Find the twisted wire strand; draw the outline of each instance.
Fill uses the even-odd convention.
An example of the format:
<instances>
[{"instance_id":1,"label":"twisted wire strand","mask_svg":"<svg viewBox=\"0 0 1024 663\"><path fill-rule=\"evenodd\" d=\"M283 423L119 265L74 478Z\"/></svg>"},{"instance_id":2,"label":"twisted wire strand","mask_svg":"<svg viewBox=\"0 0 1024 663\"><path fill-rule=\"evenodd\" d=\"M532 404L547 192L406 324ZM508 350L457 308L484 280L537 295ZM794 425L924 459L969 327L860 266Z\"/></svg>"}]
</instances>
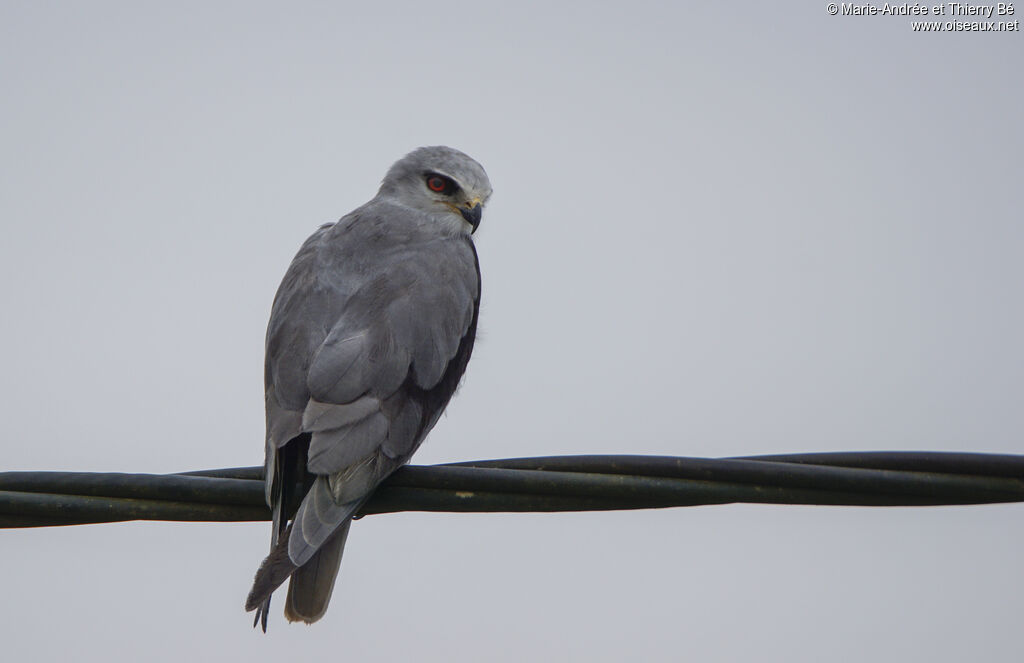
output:
<instances>
[{"instance_id":1,"label":"twisted wire strand","mask_svg":"<svg viewBox=\"0 0 1024 663\"><path fill-rule=\"evenodd\" d=\"M841 452L740 457L719 459L654 456L562 456L475 461L445 465L404 467L383 482L359 515L412 511L461 512L544 512L636 509L735 503L759 503L864 506L916 506L1024 502L1024 455L926 452ZM264 501L263 467L242 467L164 475L144 474L61 472L0 472L0 527L32 527L140 520L202 521L257 521L271 518Z\"/></svg>"}]
</instances>

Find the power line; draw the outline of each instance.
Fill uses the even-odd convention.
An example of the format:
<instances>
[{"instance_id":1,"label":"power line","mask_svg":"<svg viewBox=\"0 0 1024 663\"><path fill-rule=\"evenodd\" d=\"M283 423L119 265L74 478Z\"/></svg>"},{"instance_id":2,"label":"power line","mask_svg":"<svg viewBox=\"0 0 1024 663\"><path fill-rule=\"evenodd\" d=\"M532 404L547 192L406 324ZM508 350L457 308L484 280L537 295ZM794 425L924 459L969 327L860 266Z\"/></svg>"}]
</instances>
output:
<instances>
[{"instance_id":1,"label":"power line","mask_svg":"<svg viewBox=\"0 0 1024 663\"><path fill-rule=\"evenodd\" d=\"M718 459L652 456L565 456L479 461L433 466L408 466L400 469L379 487L360 515L407 511L473 512L539 512L635 509L745 502L754 503L877 506L913 506L1024 502L1024 456L964 453L915 452L832 453L760 456ZM253 521L270 519L264 500L263 467L244 467L166 475L144 474L61 472L0 472L0 527L29 527L139 520L209 521Z\"/></svg>"}]
</instances>

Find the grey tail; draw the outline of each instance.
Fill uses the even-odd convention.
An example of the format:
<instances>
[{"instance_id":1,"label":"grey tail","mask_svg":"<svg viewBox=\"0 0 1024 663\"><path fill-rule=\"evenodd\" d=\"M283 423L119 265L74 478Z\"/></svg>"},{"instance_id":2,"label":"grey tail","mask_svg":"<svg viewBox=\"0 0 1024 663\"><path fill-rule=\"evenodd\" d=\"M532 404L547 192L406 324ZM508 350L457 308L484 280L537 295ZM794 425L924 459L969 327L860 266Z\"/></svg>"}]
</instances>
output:
<instances>
[{"instance_id":1,"label":"grey tail","mask_svg":"<svg viewBox=\"0 0 1024 663\"><path fill-rule=\"evenodd\" d=\"M308 561L292 573L285 606L284 613L289 622L303 622L309 624L316 622L325 614L331 597L340 565L344 548L352 521L348 519L343 523Z\"/></svg>"},{"instance_id":2,"label":"grey tail","mask_svg":"<svg viewBox=\"0 0 1024 663\"><path fill-rule=\"evenodd\" d=\"M254 582L246 601L245 607L246 611L258 610L254 621L254 627L261 623L264 632L266 632L267 615L269 608L271 594L298 568L291 560L288 555L288 543L291 530L290 524L280 538L275 548L264 560L257 571Z\"/></svg>"},{"instance_id":3,"label":"grey tail","mask_svg":"<svg viewBox=\"0 0 1024 663\"><path fill-rule=\"evenodd\" d=\"M304 434L292 439L278 451L273 463L274 473L271 489L272 521L271 553L261 565L246 603L247 611L253 610L258 595L265 595L264 600L257 606L253 626L262 625L262 631L266 633L272 592L294 571L294 564L289 571L288 566L291 561L287 553L288 543L291 530L288 516L294 514L299 502L311 486L312 479L306 471L307 458L310 435ZM271 565L277 570L271 572Z\"/></svg>"}]
</instances>

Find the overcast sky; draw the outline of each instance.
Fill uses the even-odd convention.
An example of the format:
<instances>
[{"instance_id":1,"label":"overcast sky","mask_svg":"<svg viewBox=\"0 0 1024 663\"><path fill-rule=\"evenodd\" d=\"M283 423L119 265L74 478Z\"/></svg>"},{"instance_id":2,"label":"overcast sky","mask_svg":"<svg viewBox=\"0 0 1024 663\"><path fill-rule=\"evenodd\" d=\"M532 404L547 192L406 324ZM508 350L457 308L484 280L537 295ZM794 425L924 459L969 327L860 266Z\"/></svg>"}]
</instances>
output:
<instances>
[{"instance_id":1,"label":"overcast sky","mask_svg":"<svg viewBox=\"0 0 1024 663\"><path fill-rule=\"evenodd\" d=\"M717 456L832 450L947 450L1024 453L1024 225L1021 212L1024 43L1020 33L914 33L910 18L829 16L825 3L722 3L690 9L656 2L178 2L43 3L0 1L0 307L2 469L155 472L260 464L263 458L262 357L266 320L279 280L305 236L371 198L390 163L420 145L447 144L473 155L488 170L495 192L476 237L483 277L480 337L462 390L416 457L418 464L531 455L621 453ZM456 660L942 661L1009 660L1021 654L1024 506L884 509L742 505L596 514L403 514L369 517L355 524L331 607L323 621L309 628L285 623L276 600L267 636L252 630L242 602L269 541L269 524L132 523L0 532L0 639L9 660Z\"/></svg>"}]
</instances>

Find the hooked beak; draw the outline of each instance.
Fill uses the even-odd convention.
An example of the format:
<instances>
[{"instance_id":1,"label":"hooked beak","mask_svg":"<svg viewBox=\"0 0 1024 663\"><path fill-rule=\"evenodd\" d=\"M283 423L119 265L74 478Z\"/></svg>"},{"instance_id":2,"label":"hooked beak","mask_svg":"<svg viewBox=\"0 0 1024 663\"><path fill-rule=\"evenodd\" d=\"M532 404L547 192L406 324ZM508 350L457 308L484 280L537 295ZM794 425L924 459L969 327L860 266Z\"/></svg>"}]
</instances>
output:
<instances>
[{"instance_id":1,"label":"hooked beak","mask_svg":"<svg viewBox=\"0 0 1024 663\"><path fill-rule=\"evenodd\" d=\"M479 225L481 220L483 206L480 204L479 200L475 200L468 203L468 207L460 207L459 211L463 217L472 227L472 233L474 233Z\"/></svg>"}]
</instances>

